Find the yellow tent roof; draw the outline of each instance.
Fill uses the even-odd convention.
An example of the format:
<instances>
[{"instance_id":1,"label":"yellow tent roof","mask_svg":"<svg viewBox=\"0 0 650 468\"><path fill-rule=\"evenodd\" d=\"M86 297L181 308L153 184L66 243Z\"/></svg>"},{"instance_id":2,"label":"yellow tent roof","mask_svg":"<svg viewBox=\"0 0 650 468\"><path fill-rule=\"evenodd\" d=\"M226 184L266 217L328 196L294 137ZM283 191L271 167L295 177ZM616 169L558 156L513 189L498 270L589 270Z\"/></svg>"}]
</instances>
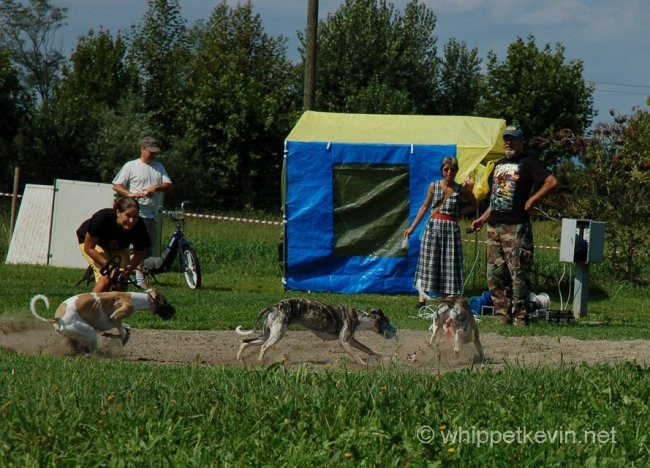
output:
<instances>
[{"instance_id":1,"label":"yellow tent roof","mask_svg":"<svg viewBox=\"0 0 650 468\"><path fill-rule=\"evenodd\" d=\"M305 111L285 140L292 141L355 143L380 143L391 144L440 145L451 144L456 145L460 169L458 178L463 178L470 174L481 161L497 158L504 154L501 135L507 123L502 119L462 116L392 115L331 113L311 111Z\"/></svg>"}]
</instances>

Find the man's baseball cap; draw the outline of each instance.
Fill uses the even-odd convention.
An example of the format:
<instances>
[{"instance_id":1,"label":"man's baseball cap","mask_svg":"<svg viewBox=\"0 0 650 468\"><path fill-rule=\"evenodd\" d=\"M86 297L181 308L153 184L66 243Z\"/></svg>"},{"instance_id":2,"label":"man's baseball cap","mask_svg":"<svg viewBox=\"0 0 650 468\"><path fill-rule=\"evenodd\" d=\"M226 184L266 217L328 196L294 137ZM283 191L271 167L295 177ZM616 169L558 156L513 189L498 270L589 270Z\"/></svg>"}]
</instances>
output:
<instances>
[{"instance_id":1,"label":"man's baseball cap","mask_svg":"<svg viewBox=\"0 0 650 468\"><path fill-rule=\"evenodd\" d=\"M516 126L512 125L505 127L502 136L510 136L514 138L523 138L523 133L522 129Z\"/></svg>"},{"instance_id":2,"label":"man's baseball cap","mask_svg":"<svg viewBox=\"0 0 650 468\"><path fill-rule=\"evenodd\" d=\"M141 140L141 147L143 147L148 150L152 152L160 152L159 143L157 139L148 135Z\"/></svg>"}]
</instances>

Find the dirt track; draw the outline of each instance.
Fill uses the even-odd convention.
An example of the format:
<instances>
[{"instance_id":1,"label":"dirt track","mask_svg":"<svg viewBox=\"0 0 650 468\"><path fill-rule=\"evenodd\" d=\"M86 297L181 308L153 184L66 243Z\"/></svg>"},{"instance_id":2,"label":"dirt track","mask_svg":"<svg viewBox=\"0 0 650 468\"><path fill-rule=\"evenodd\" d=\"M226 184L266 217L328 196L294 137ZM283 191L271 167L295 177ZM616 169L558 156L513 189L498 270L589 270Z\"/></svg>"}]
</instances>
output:
<instances>
[{"instance_id":1,"label":"dirt track","mask_svg":"<svg viewBox=\"0 0 650 468\"><path fill-rule=\"evenodd\" d=\"M257 348L245 350L242 362L235 359L240 339L233 331L165 331L146 329L132 329L131 340L123 348L118 339L100 337L98 357L165 364L192 364L227 367L257 365ZM553 366L562 364L636 362L645 367L650 367L650 340L616 341L583 341L568 337L505 337L490 332L481 335L486 360L480 365L498 369L507 363L531 366ZM358 335L359 340L383 355L386 361L393 359L401 366L424 372L453 370L468 367L475 360L473 344L465 345L458 357L454 356L451 342L445 337L431 348L426 343L430 333L423 331L399 330L397 339L387 340L371 332L363 332ZM342 349L337 341L324 342L307 331L289 331L286 337L268 351L265 364L281 361L290 366L305 364L318 368L345 365L350 369L363 367L354 362ZM18 321L5 317L0 320L0 348L31 355L44 354L58 356L71 355L72 351L64 338L45 323Z\"/></svg>"}]
</instances>

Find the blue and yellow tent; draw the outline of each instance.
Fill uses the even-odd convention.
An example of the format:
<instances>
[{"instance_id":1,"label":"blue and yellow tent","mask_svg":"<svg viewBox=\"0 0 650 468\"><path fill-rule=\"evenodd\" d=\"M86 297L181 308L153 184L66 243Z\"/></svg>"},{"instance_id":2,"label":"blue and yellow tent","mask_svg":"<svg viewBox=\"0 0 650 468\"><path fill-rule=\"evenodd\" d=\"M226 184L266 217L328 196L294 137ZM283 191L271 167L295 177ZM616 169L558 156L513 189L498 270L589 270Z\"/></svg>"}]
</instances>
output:
<instances>
[{"instance_id":1,"label":"blue and yellow tent","mask_svg":"<svg viewBox=\"0 0 650 468\"><path fill-rule=\"evenodd\" d=\"M480 179L486 161L500 158L503 154L501 134L505 125L505 120L461 116L376 115L327 113L308 111L303 114L286 139L283 178L284 240L284 283L287 290L320 291L347 293L402 293L413 292L412 284L419 247L418 239L425 223L421 222L406 252L401 248L402 234L412 221L423 200L429 183L440 178L440 163L445 156L456 156L459 162L458 182L470 174Z\"/></svg>"}]
</instances>

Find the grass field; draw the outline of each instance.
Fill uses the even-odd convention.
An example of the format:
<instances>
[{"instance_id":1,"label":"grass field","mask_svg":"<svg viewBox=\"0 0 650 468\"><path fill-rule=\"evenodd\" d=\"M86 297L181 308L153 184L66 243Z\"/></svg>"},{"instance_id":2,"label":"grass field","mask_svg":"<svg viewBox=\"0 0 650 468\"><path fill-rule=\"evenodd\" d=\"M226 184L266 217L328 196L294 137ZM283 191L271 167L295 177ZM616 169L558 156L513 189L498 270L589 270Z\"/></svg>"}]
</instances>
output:
<instances>
[{"instance_id":1,"label":"grass field","mask_svg":"<svg viewBox=\"0 0 650 468\"><path fill-rule=\"evenodd\" d=\"M27 466L260 466L333 465L402 466L647 466L650 461L650 381L646 363L548 368L511 365L500 371L479 367L442 374L415 373L391 365L351 373L343 369L316 371L305 366L289 369L280 364L242 369L194 366L165 366L74 357L26 356L0 350L0 465ZM204 289L190 292L177 272L159 276L160 286L183 314L170 322L162 322L145 313L129 321L133 327L192 329L231 329L242 323L251 325L256 310L281 298L305 293L283 291L277 254L280 226L188 219L187 232L202 260ZM500 328L489 319L482 321L482 331L526 335L565 335L585 339L648 339L650 299L646 289L606 278L605 267L596 265L592 270L588 321L601 323L593 327L582 321L571 327L540 324L525 328ZM33 320L27 308L31 295L44 292L54 303L79 292L81 270L1 264L0 269L0 319ZM414 295L342 295L313 293L311 297L333 302L354 302L359 308L382 307L400 328L427 329L430 323L414 316ZM538 249L535 291L549 293L555 307L567 298L571 277L553 249ZM465 249L469 296L483 291L484 262L479 243L476 257L471 243ZM535 225L539 245L558 246L555 226ZM0 258L6 257L6 213L0 225Z\"/></svg>"}]
</instances>

